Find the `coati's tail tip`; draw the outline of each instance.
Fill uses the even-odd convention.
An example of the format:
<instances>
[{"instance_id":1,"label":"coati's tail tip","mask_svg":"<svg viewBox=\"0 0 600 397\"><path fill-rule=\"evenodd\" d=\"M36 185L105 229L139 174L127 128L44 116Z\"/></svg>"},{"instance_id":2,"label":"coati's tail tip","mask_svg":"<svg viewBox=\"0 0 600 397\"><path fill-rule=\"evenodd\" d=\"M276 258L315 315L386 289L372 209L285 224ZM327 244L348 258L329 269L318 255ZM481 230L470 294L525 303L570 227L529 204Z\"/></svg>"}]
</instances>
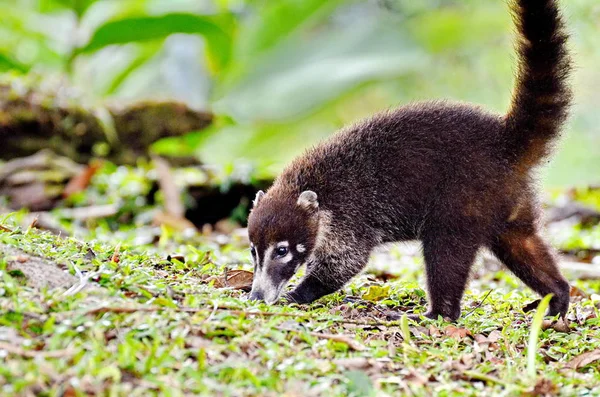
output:
<instances>
[{"instance_id":1,"label":"coati's tail tip","mask_svg":"<svg viewBox=\"0 0 600 397\"><path fill-rule=\"evenodd\" d=\"M506 117L507 129L512 138L509 150L518 155L518 161L527 169L539 163L548 153L554 139L558 137L567 117L572 95L568 80L571 69L571 64L566 43L568 38L560 12L557 0L513 0L511 5L518 34L517 47L519 61L516 84L510 109Z\"/></svg>"}]
</instances>

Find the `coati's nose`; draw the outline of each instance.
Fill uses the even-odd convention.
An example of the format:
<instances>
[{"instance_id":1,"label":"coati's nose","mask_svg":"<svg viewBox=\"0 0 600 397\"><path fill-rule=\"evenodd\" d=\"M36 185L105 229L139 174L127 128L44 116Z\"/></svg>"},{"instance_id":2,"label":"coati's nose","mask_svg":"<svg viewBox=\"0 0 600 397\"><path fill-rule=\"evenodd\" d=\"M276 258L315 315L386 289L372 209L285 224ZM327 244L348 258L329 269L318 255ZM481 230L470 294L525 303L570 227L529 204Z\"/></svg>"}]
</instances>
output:
<instances>
[{"instance_id":1,"label":"coati's nose","mask_svg":"<svg viewBox=\"0 0 600 397\"><path fill-rule=\"evenodd\" d=\"M253 301L260 300L264 300L264 295L263 291L253 289L250 294L249 299L250 300L255 300Z\"/></svg>"}]
</instances>

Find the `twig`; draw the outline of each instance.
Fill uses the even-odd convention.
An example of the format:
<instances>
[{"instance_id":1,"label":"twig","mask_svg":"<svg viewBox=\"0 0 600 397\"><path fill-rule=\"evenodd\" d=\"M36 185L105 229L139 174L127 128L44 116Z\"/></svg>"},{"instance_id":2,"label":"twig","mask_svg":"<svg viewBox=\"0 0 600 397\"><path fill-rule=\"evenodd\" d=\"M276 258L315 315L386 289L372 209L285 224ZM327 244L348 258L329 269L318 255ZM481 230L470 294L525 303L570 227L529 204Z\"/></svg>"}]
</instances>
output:
<instances>
[{"instance_id":1,"label":"twig","mask_svg":"<svg viewBox=\"0 0 600 397\"><path fill-rule=\"evenodd\" d=\"M89 280L94 277L100 274L103 270L103 268L96 272L91 272L86 275L83 274L77 266L73 263L72 265L76 273L76 276L79 277L79 282L73 285L67 290L63 294L63 296L70 296L75 294L79 292L84 289L87 285Z\"/></svg>"},{"instance_id":2,"label":"twig","mask_svg":"<svg viewBox=\"0 0 600 397\"><path fill-rule=\"evenodd\" d=\"M208 322L212 319L214 315L219 308L219 306L215 303L217 302L213 302L213 309L210 314L203 322L203 323Z\"/></svg>"},{"instance_id":3,"label":"twig","mask_svg":"<svg viewBox=\"0 0 600 397\"><path fill-rule=\"evenodd\" d=\"M14 231L0 224L0 230L1 230L5 232L11 233Z\"/></svg>"},{"instance_id":4,"label":"twig","mask_svg":"<svg viewBox=\"0 0 600 397\"><path fill-rule=\"evenodd\" d=\"M316 337L346 344L347 346L356 351L364 351L366 347L354 339L350 336L342 334L329 334L310 331L311 332L307 332L312 336ZM282 331L302 333L302 330L299 330L285 327L277 327L275 328Z\"/></svg>"},{"instance_id":5,"label":"twig","mask_svg":"<svg viewBox=\"0 0 600 397\"><path fill-rule=\"evenodd\" d=\"M348 324L374 327L378 326L391 327L399 326L399 321L368 321L360 320L340 319L318 318L310 314L292 313L284 313L242 310L226 306L221 306L217 305L215 310L213 306L213 312L220 311L226 311L234 315L243 316L283 317L292 317L300 319L312 320L316 322L330 322L336 324ZM203 313L209 310L205 308L197 308L183 307L173 308L154 306L141 306L121 307L102 306L80 312L80 315L95 315L109 313L124 314L140 312L153 312L170 311L192 313ZM64 312L63 315L71 317L76 313L73 312Z\"/></svg>"},{"instance_id":6,"label":"twig","mask_svg":"<svg viewBox=\"0 0 600 397\"><path fill-rule=\"evenodd\" d=\"M464 316L465 318L469 316L476 310L481 307L492 291L493 290L488 290L488 291L484 297L479 303L477 306L476 306L471 310Z\"/></svg>"},{"instance_id":7,"label":"twig","mask_svg":"<svg viewBox=\"0 0 600 397\"><path fill-rule=\"evenodd\" d=\"M500 385L504 385L508 384L504 381L493 376L477 372L475 371L467 370L462 373L466 376L471 379L483 381L487 383L495 383Z\"/></svg>"},{"instance_id":8,"label":"twig","mask_svg":"<svg viewBox=\"0 0 600 397\"><path fill-rule=\"evenodd\" d=\"M9 353L29 358L34 358L38 357L47 358L62 358L70 356L77 352L73 349L68 349L49 351L44 351L26 350L12 344L4 342L0 342L0 350L4 350Z\"/></svg>"}]
</instances>

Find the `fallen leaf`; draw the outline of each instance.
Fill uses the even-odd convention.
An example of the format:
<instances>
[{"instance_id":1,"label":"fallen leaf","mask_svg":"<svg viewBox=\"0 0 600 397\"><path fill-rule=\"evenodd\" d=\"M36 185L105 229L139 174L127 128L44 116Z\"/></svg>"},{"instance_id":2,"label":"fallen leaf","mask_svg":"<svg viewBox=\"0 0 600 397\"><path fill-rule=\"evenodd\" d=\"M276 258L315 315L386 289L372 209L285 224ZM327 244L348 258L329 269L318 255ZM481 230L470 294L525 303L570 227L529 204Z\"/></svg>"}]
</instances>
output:
<instances>
[{"instance_id":1,"label":"fallen leaf","mask_svg":"<svg viewBox=\"0 0 600 397\"><path fill-rule=\"evenodd\" d=\"M559 320L543 320L542 325L542 329L545 330L551 328L558 332L561 332L566 333L570 332L570 328L568 323L566 319L562 318L557 319Z\"/></svg>"},{"instance_id":2,"label":"fallen leaf","mask_svg":"<svg viewBox=\"0 0 600 397\"><path fill-rule=\"evenodd\" d=\"M497 342L501 337L501 332L497 330L493 330L488 336L486 336L482 334L478 334L474 336L475 341L480 344L489 344Z\"/></svg>"},{"instance_id":3,"label":"fallen leaf","mask_svg":"<svg viewBox=\"0 0 600 397\"><path fill-rule=\"evenodd\" d=\"M370 301L378 301L383 299L389 297L389 293L390 287L389 285L379 286L377 285L373 285L368 288L367 292L362 295L362 299Z\"/></svg>"},{"instance_id":4,"label":"fallen leaf","mask_svg":"<svg viewBox=\"0 0 600 397\"><path fill-rule=\"evenodd\" d=\"M250 289L252 285L253 277L253 272L242 270L234 270L227 272L226 278L226 286L236 289Z\"/></svg>"},{"instance_id":5,"label":"fallen leaf","mask_svg":"<svg viewBox=\"0 0 600 397\"><path fill-rule=\"evenodd\" d=\"M600 360L600 349L595 349L595 350L583 353L577 356L570 361L566 364L566 368L570 368L576 370L579 368L584 367L589 364L596 361Z\"/></svg>"},{"instance_id":6,"label":"fallen leaf","mask_svg":"<svg viewBox=\"0 0 600 397\"><path fill-rule=\"evenodd\" d=\"M441 334L440 330L433 325L430 325L429 330L429 335L433 337L437 337L441 336Z\"/></svg>"},{"instance_id":7,"label":"fallen leaf","mask_svg":"<svg viewBox=\"0 0 600 397\"><path fill-rule=\"evenodd\" d=\"M405 380L410 383L414 384L418 386L423 386L427 384L428 382L428 378L422 375L415 371L411 371L406 375Z\"/></svg>"},{"instance_id":8,"label":"fallen leaf","mask_svg":"<svg viewBox=\"0 0 600 397\"><path fill-rule=\"evenodd\" d=\"M253 272L248 271L239 269L237 270L233 270L227 271L226 275L218 277L213 275L204 281L208 283L213 282L213 286L216 288L230 288L242 290L248 292L251 288L253 280Z\"/></svg>"},{"instance_id":9,"label":"fallen leaf","mask_svg":"<svg viewBox=\"0 0 600 397\"><path fill-rule=\"evenodd\" d=\"M444 331L446 335L452 337L456 339L462 339L468 336L472 336L471 332L468 330L464 328L459 328L452 325L450 325L446 327Z\"/></svg>"}]
</instances>

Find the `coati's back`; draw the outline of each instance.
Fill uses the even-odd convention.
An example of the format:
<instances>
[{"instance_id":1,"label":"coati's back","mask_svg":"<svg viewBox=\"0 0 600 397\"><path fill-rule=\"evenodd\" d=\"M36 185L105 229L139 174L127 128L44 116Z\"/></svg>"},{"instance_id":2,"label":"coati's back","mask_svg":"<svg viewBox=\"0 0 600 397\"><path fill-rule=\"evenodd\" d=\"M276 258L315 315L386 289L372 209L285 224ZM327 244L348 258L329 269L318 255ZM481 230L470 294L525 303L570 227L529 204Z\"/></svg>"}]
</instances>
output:
<instances>
[{"instance_id":1,"label":"coati's back","mask_svg":"<svg viewBox=\"0 0 600 397\"><path fill-rule=\"evenodd\" d=\"M571 64L565 46L567 38L555 0L515 0L512 6L518 33L518 74L511 107L506 115L495 115L471 105L442 102L416 104L382 113L343 130L307 152L287 167L266 194L259 191L249 218L249 234L255 266L255 276L251 297L272 302L278 298L287 282L303 263L307 263L307 274L287 298L298 303L309 302L337 290L364 267L373 248L384 242L419 238L423 244L430 301L427 317L445 316L455 320L460 314L460 302L474 258L480 248L487 247L514 273L541 295L554 294L550 304L550 314L565 314L568 307L569 286L558 270L552 250L544 243L537 230L538 207L530 172L549 152L566 118L571 95L567 80Z\"/></svg>"},{"instance_id":2,"label":"coati's back","mask_svg":"<svg viewBox=\"0 0 600 397\"><path fill-rule=\"evenodd\" d=\"M491 114L473 106L446 102L430 102L411 105L379 114L337 133L321 144L312 148L286 168L269 191L292 191L297 195L308 189L318 192L320 208L335 213L334 221L347 218L363 227L371 226L380 230L376 235L386 241L418 238L419 229L431 213L445 201L444 211L456 210L468 201L480 200L487 194L493 196L480 210L496 214L503 203L499 202L497 194L503 191L514 173L510 163L499 148L504 145L505 131L502 117Z\"/></svg>"}]
</instances>

